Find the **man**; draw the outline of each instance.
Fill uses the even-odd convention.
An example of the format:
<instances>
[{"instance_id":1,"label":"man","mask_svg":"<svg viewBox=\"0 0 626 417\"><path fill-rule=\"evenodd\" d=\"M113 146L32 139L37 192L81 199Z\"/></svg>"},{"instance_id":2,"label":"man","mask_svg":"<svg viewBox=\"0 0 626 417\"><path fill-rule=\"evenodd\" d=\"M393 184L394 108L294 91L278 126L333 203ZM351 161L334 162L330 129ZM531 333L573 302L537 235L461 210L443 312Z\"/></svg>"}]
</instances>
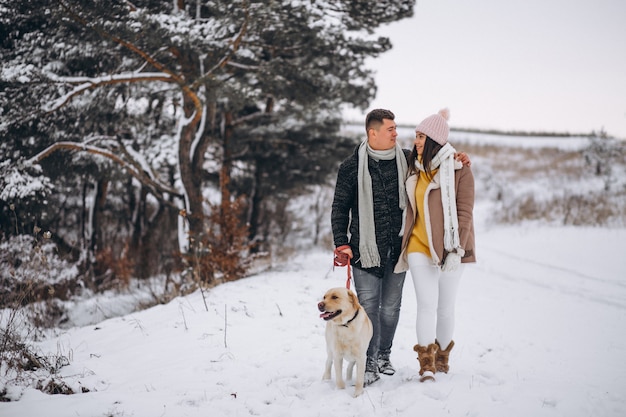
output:
<instances>
[{"instance_id":1,"label":"man","mask_svg":"<svg viewBox=\"0 0 626 417\"><path fill-rule=\"evenodd\" d=\"M335 246L348 255L353 269L355 289L360 303L364 308L373 324L373 335L367 353L365 386L379 380L379 374L392 375L396 372L390 361L390 353L399 318L405 273L393 273L401 251L403 220L407 201L405 182L408 170L407 161L409 150L404 150L396 143L397 133L394 114L390 110L376 109L367 114L365 124L367 137L339 167L331 214L331 224ZM469 159L462 153L458 158L469 166Z\"/></svg>"}]
</instances>

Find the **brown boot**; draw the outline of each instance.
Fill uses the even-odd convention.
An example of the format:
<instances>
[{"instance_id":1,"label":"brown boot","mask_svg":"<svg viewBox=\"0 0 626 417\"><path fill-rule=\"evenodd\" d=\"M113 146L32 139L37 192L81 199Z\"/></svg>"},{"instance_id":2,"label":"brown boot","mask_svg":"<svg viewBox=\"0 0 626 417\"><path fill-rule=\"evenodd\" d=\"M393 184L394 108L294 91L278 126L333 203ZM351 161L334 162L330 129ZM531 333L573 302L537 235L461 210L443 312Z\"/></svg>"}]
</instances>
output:
<instances>
[{"instance_id":1,"label":"brown boot","mask_svg":"<svg viewBox=\"0 0 626 417\"><path fill-rule=\"evenodd\" d=\"M449 366L448 364L450 352L454 346L454 341L451 341L445 350L442 349L438 341L435 341L436 345L438 346L438 350L436 354L435 361L435 365L437 372L441 372L446 373L449 371Z\"/></svg>"},{"instance_id":2,"label":"brown boot","mask_svg":"<svg viewBox=\"0 0 626 417\"><path fill-rule=\"evenodd\" d=\"M420 364L420 369L419 374L421 377L419 382L424 382L428 380L435 381L434 375L436 371L435 362L435 357L437 352L438 346L434 343L427 346L415 345L414 349L418 354L418 360Z\"/></svg>"}]
</instances>

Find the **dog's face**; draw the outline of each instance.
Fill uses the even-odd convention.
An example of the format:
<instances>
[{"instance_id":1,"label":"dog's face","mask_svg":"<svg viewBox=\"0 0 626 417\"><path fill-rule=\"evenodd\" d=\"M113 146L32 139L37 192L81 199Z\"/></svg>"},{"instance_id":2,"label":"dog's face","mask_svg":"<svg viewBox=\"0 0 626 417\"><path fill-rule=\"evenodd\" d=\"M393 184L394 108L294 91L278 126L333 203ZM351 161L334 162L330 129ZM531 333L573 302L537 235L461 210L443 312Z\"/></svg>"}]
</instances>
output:
<instances>
[{"instance_id":1,"label":"dog's face","mask_svg":"<svg viewBox=\"0 0 626 417\"><path fill-rule=\"evenodd\" d=\"M332 320L336 322L342 322L348 320L353 317L356 311L360 307L356 295L350 290L346 288L339 287L328 290L325 294L322 301L318 303L318 308L321 313L319 317L327 321Z\"/></svg>"}]
</instances>

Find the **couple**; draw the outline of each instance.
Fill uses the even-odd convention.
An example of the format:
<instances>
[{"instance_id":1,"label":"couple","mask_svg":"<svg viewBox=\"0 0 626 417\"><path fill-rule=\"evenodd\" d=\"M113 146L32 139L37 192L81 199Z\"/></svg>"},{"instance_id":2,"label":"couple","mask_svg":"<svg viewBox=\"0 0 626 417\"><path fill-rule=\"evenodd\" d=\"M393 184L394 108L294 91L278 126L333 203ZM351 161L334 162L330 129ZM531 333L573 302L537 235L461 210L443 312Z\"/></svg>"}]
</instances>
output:
<instances>
[{"instance_id":1,"label":"couple","mask_svg":"<svg viewBox=\"0 0 626 417\"><path fill-rule=\"evenodd\" d=\"M411 270L417 301L417 344L413 347L418 354L420 381L433 380L435 372L447 372L449 354L454 345L453 337L456 294L465 263L475 262L473 216L474 182L469 159L464 153L457 154L447 140L449 132L447 108L426 118L416 127L414 145L411 150L403 150L396 142L397 134L394 114L390 110L376 109L367 114L365 125L367 137L339 167L332 207L331 221L334 243L337 248L346 245L350 248L340 249L350 257L358 299L373 323L374 333L367 351L365 386L379 380L379 374L393 375L395 370L390 361L390 352L400 313L402 292L406 271Z\"/></svg>"}]
</instances>

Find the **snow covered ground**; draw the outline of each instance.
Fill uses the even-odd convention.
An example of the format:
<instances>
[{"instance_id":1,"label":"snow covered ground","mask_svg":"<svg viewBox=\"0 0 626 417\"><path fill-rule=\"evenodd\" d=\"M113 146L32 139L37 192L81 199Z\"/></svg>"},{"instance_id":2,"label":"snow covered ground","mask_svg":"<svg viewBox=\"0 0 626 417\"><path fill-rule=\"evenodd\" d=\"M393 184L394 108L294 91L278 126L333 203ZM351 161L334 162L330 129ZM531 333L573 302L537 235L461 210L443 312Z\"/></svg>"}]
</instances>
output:
<instances>
[{"instance_id":1,"label":"snow covered ground","mask_svg":"<svg viewBox=\"0 0 626 417\"><path fill-rule=\"evenodd\" d=\"M479 204L476 209L478 263L466 268L458 300L456 346L452 352L450 374L437 375L436 383L420 383L415 352L415 303L411 278L407 275L401 317L391 357L398 371L366 388L363 396L352 398L353 387L338 391L332 381L321 381L325 359L324 324L315 306L327 288L345 285L345 268L332 269L332 253L317 249L299 255L271 271L219 286L203 294L199 292L150 309L63 331L36 345L43 354L68 356L71 365L61 368L60 376L78 393L83 388L89 392L72 395L46 395L37 390L9 387L8 396L18 401L0 403L0 416L270 416L478 416L482 417L543 416L623 416L626 411L626 282L625 229L530 226L488 226L489 207ZM84 304L91 311L99 306Z\"/></svg>"},{"instance_id":2,"label":"snow covered ground","mask_svg":"<svg viewBox=\"0 0 626 417\"><path fill-rule=\"evenodd\" d=\"M72 303L68 317L74 328L54 329L34 346L42 356L68 358L68 363L55 378L69 385L78 395L49 395L28 386L29 381L7 381L6 375L0 375L0 391L13 402L0 403L0 416L103 416L268 416L473 416L480 417L577 416L620 417L626 414L626 279L626 228L559 227L552 221L525 222L519 225L495 225L491 157L475 155L473 159L478 191L475 212L478 263L466 267L458 300L456 344L451 356L449 374L438 374L436 383L420 383L415 351L415 301L411 276L407 274L402 310L391 359L398 371L394 376L384 376L357 398L352 398L353 387L338 391L332 381L322 381L325 353L324 328L316 304L328 288L345 285L345 268L332 269L332 252L316 248L301 250L292 259L262 273L137 312L136 306L153 298L149 288L134 289L126 294L102 294ZM528 190L539 198L551 192L563 196L572 187L595 189L604 185L596 177L580 176L577 171L561 176L549 176L542 166L534 169L554 181L508 172L498 172L501 187L508 192ZM515 149L545 147L566 151L578 151L590 145L587 138L532 138L451 132L454 144L492 144ZM410 146L413 129L402 127L398 135L404 146ZM623 187L623 172L616 168L614 188ZM519 166L528 156L522 155L523 160L510 159L511 167ZM50 376L42 373L35 379L46 381ZM293 247L307 247L306 239Z\"/></svg>"}]
</instances>

